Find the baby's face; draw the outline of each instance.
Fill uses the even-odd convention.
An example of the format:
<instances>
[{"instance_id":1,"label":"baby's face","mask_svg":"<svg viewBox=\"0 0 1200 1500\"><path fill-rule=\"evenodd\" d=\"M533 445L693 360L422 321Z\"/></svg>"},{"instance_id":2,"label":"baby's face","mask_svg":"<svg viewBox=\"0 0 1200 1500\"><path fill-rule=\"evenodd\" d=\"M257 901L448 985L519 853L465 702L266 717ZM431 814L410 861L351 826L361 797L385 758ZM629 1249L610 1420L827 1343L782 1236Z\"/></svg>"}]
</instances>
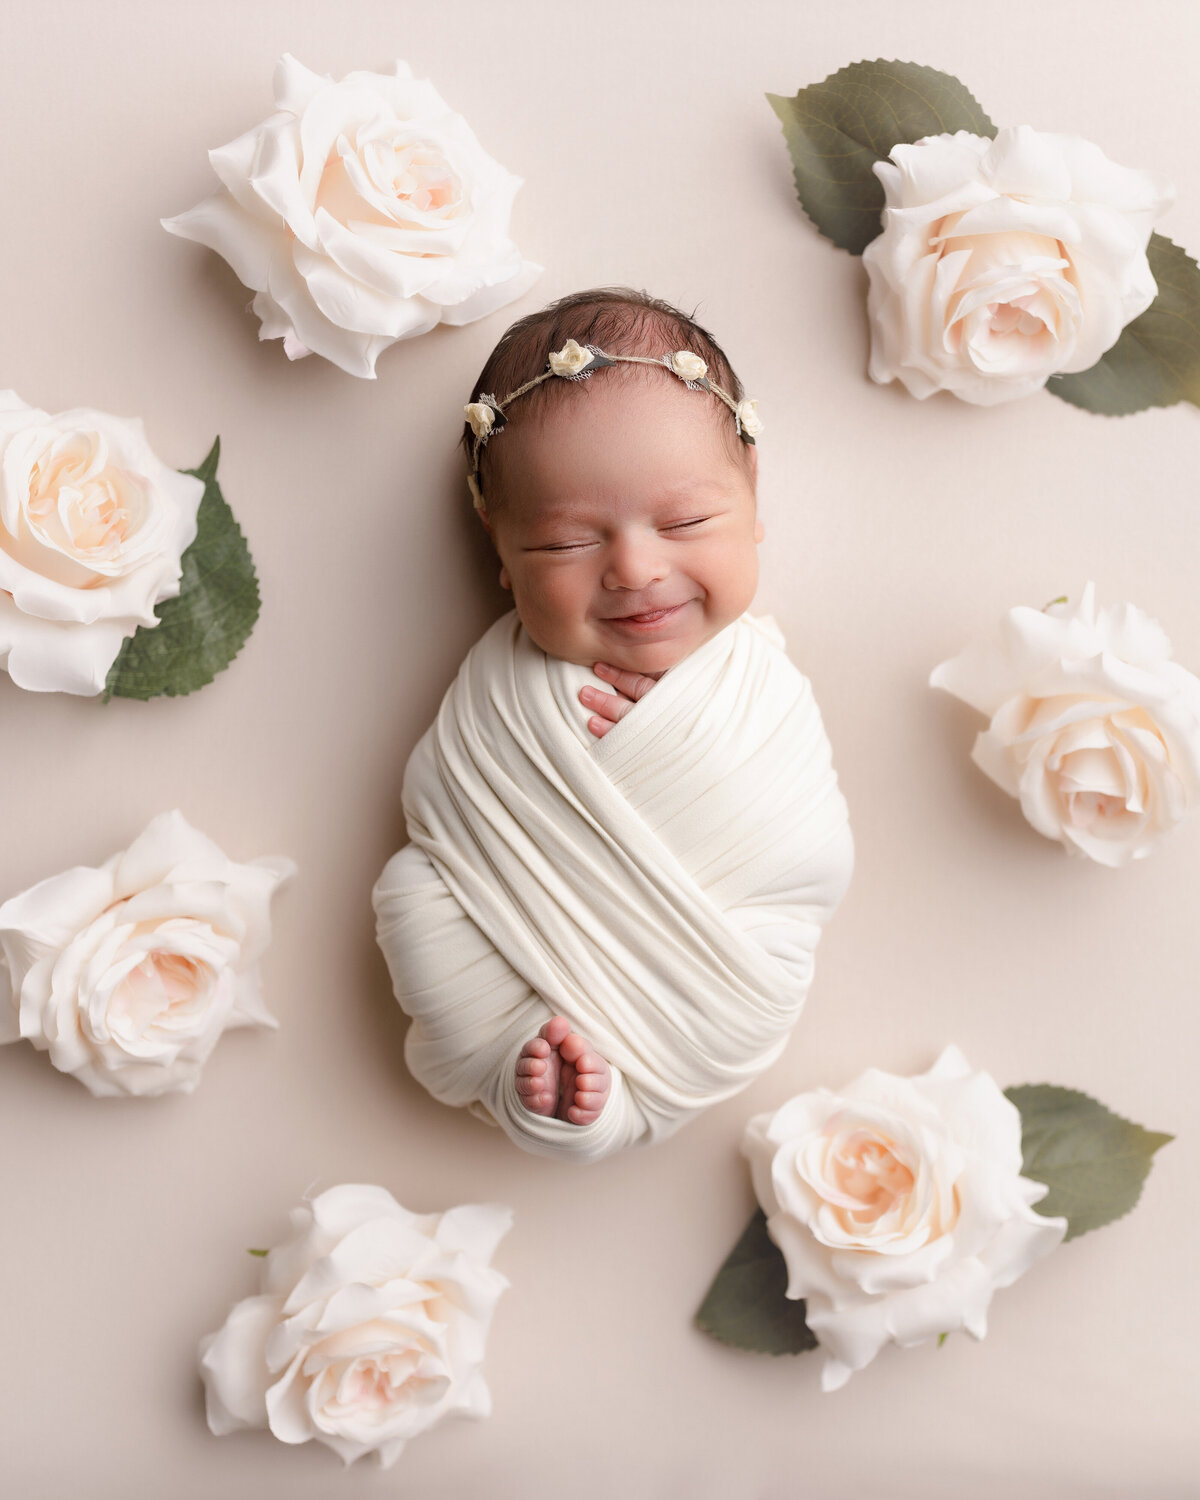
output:
<instances>
[{"instance_id":1,"label":"baby's face","mask_svg":"<svg viewBox=\"0 0 1200 1500\"><path fill-rule=\"evenodd\" d=\"M763 533L756 516L754 448L749 471L731 458L722 425L734 416L709 392L691 390L665 371L660 379L624 383L601 370L536 423L522 425L519 413L492 442L505 448L498 462L502 492L498 508L485 520L503 564L501 577L531 638L550 655L591 667L598 661L655 677L673 666L741 615L752 602L758 579L757 545Z\"/></svg>"}]
</instances>

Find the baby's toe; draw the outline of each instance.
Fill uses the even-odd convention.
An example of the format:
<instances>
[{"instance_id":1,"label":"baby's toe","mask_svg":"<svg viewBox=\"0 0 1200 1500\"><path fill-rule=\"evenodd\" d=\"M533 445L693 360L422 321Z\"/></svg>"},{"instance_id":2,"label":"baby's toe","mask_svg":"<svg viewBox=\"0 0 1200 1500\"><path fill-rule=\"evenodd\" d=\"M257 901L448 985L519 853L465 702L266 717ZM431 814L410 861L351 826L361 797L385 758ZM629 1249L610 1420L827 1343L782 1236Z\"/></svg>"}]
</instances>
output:
<instances>
[{"instance_id":1,"label":"baby's toe","mask_svg":"<svg viewBox=\"0 0 1200 1500\"><path fill-rule=\"evenodd\" d=\"M527 1056L523 1055L517 1060L516 1069L518 1077L525 1077L540 1078L547 1071L547 1063L544 1057L538 1056Z\"/></svg>"},{"instance_id":2,"label":"baby's toe","mask_svg":"<svg viewBox=\"0 0 1200 1500\"><path fill-rule=\"evenodd\" d=\"M521 1050L520 1058L547 1058L551 1050L550 1044L539 1035L525 1043Z\"/></svg>"},{"instance_id":3,"label":"baby's toe","mask_svg":"<svg viewBox=\"0 0 1200 1500\"><path fill-rule=\"evenodd\" d=\"M539 1032L539 1038L544 1038L550 1047L558 1048L570 1033L570 1024L564 1017L554 1016L542 1026Z\"/></svg>"},{"instance_id":4,"label":"baby's toe","mask_svg":"<svg viewBox=\"0 0 1200 1500\"><path fill-rule=\"evenodd\" d=\"M577 1074L575 1082L576 1091L594 1094L602 1098L606 1096L610 1087L610 1075L607 1070L603 1072L581 1072Z\"/></svg>"},{"instance_id":5,"label":"baby's toe","mask_svg":"<svg viewBox=\"0 0 1200 1500\"><path fill-rule=\"evenodd\" d=\"M543 1080L518 1078L516 1082L518 1094L523 1104L530 1109L541 1110L554 1102L554 1096Z\"/></svg>"},{"instance_id":6,"label":"baby's toe","mask_svg":"<svg viewBox=\"0 0 1200 1500\"><path fill-rule=\"evenodd\" d=\"M559 1045L560 1055L578 1069L584 1056L589 1054L589 1046L584 1038L575 1033L570 1032Z\"/></svg>"},{"instance_id":7,"label":"baby's toe","mask_svg":"<svg viewBox=\"0 0 1200 1500\"><path fill-rule=\"evenodd\" d=\"M590 1112L594 1115L599 1113L607 1097L607 1092L581 1090L577 1088L574 1097L574 1107L584 1111Z\"/></svg>"},{"instance_id":8,"label":"baby's toe","mask_svg":"<svg viewBox=\"0 0 1200 1500\"><path fill-rule=\"evenodd\" d=\"M596 1109L584 1108L576 1104L567 1109L567 1118L572 1123L583 1126L592 1124L599 1118L600 1110Z\"/></svg>"}]
</instances>

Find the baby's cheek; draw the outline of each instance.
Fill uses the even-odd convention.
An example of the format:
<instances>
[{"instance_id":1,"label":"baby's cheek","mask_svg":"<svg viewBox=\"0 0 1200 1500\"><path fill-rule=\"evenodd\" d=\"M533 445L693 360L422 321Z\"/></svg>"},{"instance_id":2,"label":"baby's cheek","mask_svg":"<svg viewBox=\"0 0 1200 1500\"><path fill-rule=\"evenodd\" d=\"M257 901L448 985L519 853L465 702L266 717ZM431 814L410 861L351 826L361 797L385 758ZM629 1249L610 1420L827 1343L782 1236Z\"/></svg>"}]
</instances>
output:
<instances>
[{"instance_id":1,"label":"baby's cheek","mask_svg":"<svg viewBox=\"0 0 1200 1500\"><path fill-rule=\"evenodd\" d=\"M530 637L549 655L590 663L594 656L593 630L589 623L588 608L590 593L584 599L569 581L559 577L535 577L526 580L526 587L514 587L514 606Z\"/></svg>"}]
</instances>

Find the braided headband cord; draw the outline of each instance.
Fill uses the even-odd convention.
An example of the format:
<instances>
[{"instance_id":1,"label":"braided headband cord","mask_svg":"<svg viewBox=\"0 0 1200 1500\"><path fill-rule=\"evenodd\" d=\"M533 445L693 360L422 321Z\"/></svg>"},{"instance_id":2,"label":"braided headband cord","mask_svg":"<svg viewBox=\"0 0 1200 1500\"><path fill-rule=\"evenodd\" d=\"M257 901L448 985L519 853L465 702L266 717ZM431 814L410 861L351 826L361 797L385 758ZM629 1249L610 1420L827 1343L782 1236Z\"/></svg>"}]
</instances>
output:
<instances>
[{"instance_id":1,"label":"braided headband cord","mask_svg":"<svg viewBox=\"0 0 1200 1500\"><path fill-rule=\"evenodd\" d=\"M747 398L739 402L708 376L706 362L692 351L679 350L660 357L610 354L591 344L583 346L569 338L563 348L550 354L546 369L498 401L494 395L481 394L478 401L467 404L463 409L474 435L471 472L468 476L468 484L476 510L484 508L479 476L479 458L486 441L506 426L506 407L548 378L558 378L576 381L590 377L596 369L622 362L636 363L664 367L692 389L711 391L733 412L738 435L742 441L753 445L764 427L757 413L757 400Z\"/></svg>"}]
</instances>

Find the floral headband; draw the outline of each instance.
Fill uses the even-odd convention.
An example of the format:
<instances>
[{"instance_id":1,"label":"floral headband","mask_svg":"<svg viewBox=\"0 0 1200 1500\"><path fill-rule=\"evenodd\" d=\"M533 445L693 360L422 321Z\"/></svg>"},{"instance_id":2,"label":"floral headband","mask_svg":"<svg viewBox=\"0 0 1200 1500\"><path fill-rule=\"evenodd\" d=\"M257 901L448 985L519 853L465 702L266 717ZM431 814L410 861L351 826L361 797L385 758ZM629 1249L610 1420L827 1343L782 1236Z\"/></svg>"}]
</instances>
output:
<instances>
[{"instance_id":1,"label":"floral headband","mask_svg":"<svg viewBox=\"0 0 1200 1500\"><path fill-rule=\"evenodd\" d=\"M550 354L546 370L500 400L485 393L462 409L473 431L472 470L467 479L475 509L483 509L483 499L479 479L479 458L486 441L506 425L505 409L516 399L551 377L577 381L590 377L595 370L620 362L631 362L664 367L679 378L691 389L708 390L720 399L733 413L738 435L746 443L753 444L764 428L757 412L757 400L748 398L738 401L708 377L706 362L692 351L682 350L659 357L631 355L611 355L591 344L583 346L569 338L562 349Z\"/></svg>"}]
</instances>

